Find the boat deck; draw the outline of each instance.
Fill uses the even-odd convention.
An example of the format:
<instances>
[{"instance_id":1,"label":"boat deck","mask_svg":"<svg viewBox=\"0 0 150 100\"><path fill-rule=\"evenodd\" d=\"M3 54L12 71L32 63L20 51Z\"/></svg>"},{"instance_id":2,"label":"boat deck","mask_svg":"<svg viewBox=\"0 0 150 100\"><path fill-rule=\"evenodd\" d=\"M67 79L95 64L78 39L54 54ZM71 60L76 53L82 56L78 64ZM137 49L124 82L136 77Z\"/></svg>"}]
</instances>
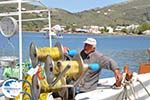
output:
<instances>
[{"instance_id":1,"label":"boat deck","mask_svg":"<svg viewBox=\"0 0 150 100\"><path fill-rule=\"evenodd\" d=\"M123 96L124 89L123 87L119 89L116 89L112 88L112 86L115 82L115 78L106 78L104 79L100 79L99 82L100 85L98 86L96 90L85 93L81 93L76 96L75 99L78 100L113 100L111 99L116 100L122 100L122 96ZM147 93L139 82L133 82L133 85L136 92L135 91L135 96L137 100L150 100L150 96L148 96L148 93ZM139 80L142 81L142 82L146 88L150 93L150 73L146 74L144 74L138 75ZM135 100L135 99L132 94L131 89L128 89L128 95L130 96L131 100Z\"/></svg>"}]
</instances>

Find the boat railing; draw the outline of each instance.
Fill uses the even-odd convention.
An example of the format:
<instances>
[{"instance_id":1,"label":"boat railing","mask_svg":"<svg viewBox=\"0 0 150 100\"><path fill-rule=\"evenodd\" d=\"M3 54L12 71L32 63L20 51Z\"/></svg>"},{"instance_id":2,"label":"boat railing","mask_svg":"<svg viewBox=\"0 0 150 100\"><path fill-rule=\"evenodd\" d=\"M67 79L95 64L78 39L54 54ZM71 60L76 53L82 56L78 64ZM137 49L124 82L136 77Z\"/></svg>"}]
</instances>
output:
<instances>
[{"instance_id":1,"label":"boat railing","mask_svg":"<svg viewBox=\"0 0 150 100\"><path fill-rule=\"evenodd\" d=\"M0 1L0 6L3 5L7 5L8 8L10 7L8 5L17 4L16 9L16 11L8 11L9 9L6 9L8 10L4 12L0 12L0 19L4 17L13 17L17 18L16 20L18 24L19 42L19 68L20 66L19 71L20 69L19 73L20 77L19 80L22 80L23 78L23 69L22 62L23 64L22 60L23 62L22 57L22 43L23 45L22 36L23 31L22 27L24 23L22 22L32 21L36 21L47 20L49 28L49 33L51 33L51 16L50 18L51 14L49 13L51 13L49 8L43 4L40 0L7 0L9 1L2 0L4 1ZM27 3L32 4L37 3L42 6L44 7L42 8L41 8L33 10L27 10L29 9L22 10L22 5L23 3ZM29 19L31 18L27 19L26 17L26 19L22 17L26 14L38 14L42 12L47 12L43 14L46 14L46 16L34 16L36 17ZM49 43L50 47L52 46L51 35L49 35ZM20 100L22 100L22 94L20 97ZM22 86L21 89L22 91ZM11 9L13 8L9 8ZM16 17L17 16L19 17Z\"/></svg>"},{"instance_id":2,"label":"boat railing","mask_svg":"<svg viewBox=\"0 0 150 100\"><path fill-rule=\"evenodd\" d=\"M2 12L0 13L0 17L14 16L18 16L18 19L16 19L18 22L19 24L19 14L21 15L21 22L37 21L42 21L47 20L48 22L49 33L51 33L51 16L50 12L51 13L50 9L39 0L19 0L20 1L17 0L10 0L6 1L0 1L0 5L15 4L17 4L18 2L18 7L17 7L16 8L16 11L12 12L13 11ZM22 10L22 6L21 5L20 12L19 11L19 9L17 9L18 8L19 8L19 1L21 2L21 4L28 3L37 3L43 7L44 8L39 9L35 9L31 10L26 9ZM39 14L44 12L46 12L45 15L47 12L47 16L37 16L33 18L29 18L28 20L28 18L24 18L22 17L23 15L21 14ZM50 34L49 42L50 48L52 45L51 36ZM9 7L8 5L7 7ZM21 26L20 28L22 28Z\"/></svg>"}]
</instances>

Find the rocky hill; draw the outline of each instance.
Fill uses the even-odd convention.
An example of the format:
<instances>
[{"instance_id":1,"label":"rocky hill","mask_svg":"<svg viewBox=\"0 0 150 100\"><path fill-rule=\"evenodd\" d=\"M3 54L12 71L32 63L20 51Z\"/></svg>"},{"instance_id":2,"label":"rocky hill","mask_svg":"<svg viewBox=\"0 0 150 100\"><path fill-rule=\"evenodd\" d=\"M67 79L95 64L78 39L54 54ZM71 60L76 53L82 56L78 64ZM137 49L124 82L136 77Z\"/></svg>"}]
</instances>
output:
<instances>
[{"instance_id":1,"label":"rocky hill","mask_svg":"<svg viewBox=\"0 0 150 100\"><path fill-rule=\"evenodd\" d=\"M70 24L74 23L80 26L87 25L105 25L109 25L113 26L119 24L119 25L134 24L142 23L146 21L150 21L150 0L130 0L130 1L122 3L109 6L102 8L97 8L81 12L72 14L70 12L69 16L69 20L67 17L61 17L65 15L59 15L58 18L63 21L63 24L69 24L65 22L69 22ZM60 21L56 22L59 23L59 22ZM71 17L72 16L74 17Z\"/></svg>"},{"instance_id":2,"label":"rocky hill","mask_svg":"<svg viewBox=\"0 0 150 100\"><path fill-rule=\"evenodd\" d=\"M108 26L108 25L112 26L121 25L136 24L140 24L147 21L150 21L150 0L129 0L127 1L122 3L116 4L102 8L97 8L76 13L72 13L62 9L55 8L51 8L51 11L52 25L58 24L68 26L66 25L70 25L74 24L78 26L91 25ZM17 5L14 5L12 4L7 6L1 5L0 6L0 12L7 11L15 11ZM31 25L35 24L37 26L34 28L40 28L47 22L31 22L28 26L24 26L24 28L28 28ZM39 9L40 6L28 4L24 4L23 7L27 9ZM33 17L38 16L37 14L33 15L29 15L31 14L25 16L23 17L29 18ZM6 7L10 6L9 7L9 8Z\"/></svg>"},{"instance_id":3,"label":"rocky hill","mask_svg":"<svg viewBox=\"0 0 150 100\"><path fill-rule=\"evenodd\" d=\"M120 24L118 25L134 24L138 24L142 23L146 21L150 21L150 0L130 0L122 3L109 6L102 8L97 8L80 12L78 13L70 13L64 10L57 9L57 11L54 11L56 17L54 17L53 21L56 21L53 23L61 24L65 24L63 25L70 24L77 24L78 26L89 25L109 25L114 26ZM55 20L55 19L59 19L60 20Z\"/></svg>"}]
</instances>

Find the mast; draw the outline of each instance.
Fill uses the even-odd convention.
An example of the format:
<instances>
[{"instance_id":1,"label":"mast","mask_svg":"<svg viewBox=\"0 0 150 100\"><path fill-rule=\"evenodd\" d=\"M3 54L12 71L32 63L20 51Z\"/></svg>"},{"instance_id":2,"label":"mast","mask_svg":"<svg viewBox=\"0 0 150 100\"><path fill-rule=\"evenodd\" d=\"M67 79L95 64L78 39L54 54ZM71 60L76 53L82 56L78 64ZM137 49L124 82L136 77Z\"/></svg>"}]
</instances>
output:
<instances>
[{"instance_id":1,"label":"mast","mask_svg":"<svg viewBox=\"0 0 150 100\"><path fill-rule=\"evenodd\" d=\"M52 37L51 33L52 35L51 30L51 13L50 9L39 0L38 2L42 5L48 9L48 24L49 30L48 34L49 38L49 46L52 47Z\"/></svg>"},{"instance_id":2,"label":"mast","mask_svg":"<svg viewBox=\"0 0 150 100\"><path fill-rule=\"evenodd\" d=\"M49 26L49 44L51 48L52 46L52 41L51 28L51 16L50 11L49 9L48 14Z\"/></svg>"},{"instance_id":3,"label":"mast","mask_svg":"<svg viewBox=\"0 0 150 100\"><path fill-rule=\"evenodd\" d=\"M37 21L48 20L49 30L49 46L52 47L51 29L51 18L50 9L42 3L41 4L40 0L15 0L11 1L13 0L10 0L6 1L0 1L0 5L11 4L18 4L18 11L10 12L8 12L0 13L0 17L13 16L18 16L18 21L17 21L19 29L19 68L20 66L19 71L20 69L19 74L19 80L22 80L23 78L23 65L22 67L23 59L23 53L22 55L23 51L23 43L22 39L23 39L22 25L24 21ZM33 2L37 2L39 3L47 9L37 10L38 9L34 10L30 10L22 11L22 3L30 3ZM32 18L33 19L24 19L22 18L22 14L34 13L38 13L36 12L47 12L47 16L49 17ZM23 93L20 93L20 100L22 100L23 99L22 94ZM21 83L21 90L22 92L22 81Z\"/></svg>"},{"instance_id":4,"label":"mast","mask_svg":"<svg viewBox=\"0 0 150 100\"><path fill-rule=\"evenodd\" d=\"M24 79L21 77L23 77L22 73L23 75L22 61L22 11L21 10L22 6L22 2L21 4L22 0L18 0L18 7L19 13L18 17L19 23L19 59L20 73L20 80ZM22 100L22 94L20 94L20 100ZM22 82L20 83L21 85L21 92L22 90Z\"/></svg>"}]
</instances>

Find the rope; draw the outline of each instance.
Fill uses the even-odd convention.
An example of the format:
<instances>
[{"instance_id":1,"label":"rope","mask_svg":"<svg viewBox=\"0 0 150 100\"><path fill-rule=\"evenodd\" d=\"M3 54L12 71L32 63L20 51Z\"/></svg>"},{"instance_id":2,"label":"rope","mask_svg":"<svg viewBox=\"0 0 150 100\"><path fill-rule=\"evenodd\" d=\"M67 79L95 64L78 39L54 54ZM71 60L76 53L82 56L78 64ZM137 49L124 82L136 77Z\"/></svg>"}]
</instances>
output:
<instances>
[{"instance_id":1,"label":"rope","mask_svg":"<svg viewBox=\"0 0 150 100\"><path fill-rule=\"evenodd\" d=\"M43 66L39 66L38 72L36 74L40 83L40 85L43 91L49 91L51 89L60 89L62 84L64 84L63 79L62 81L62 77L60 81L60 78L59 80L56 79L60 76L54 76L54 79L51 81L53 81L52 84L48 84L47 79L46 81L46 76L44 75L46 75L43 68L41 67ZM56 82L53 80L57 80Z\"/></svg>"},{"instance_id":2,"label":"rope","mask_svg":"<svg viewBox=\"0 0 150 100\"><path fill-rule=\"evenodd\" d=\"M142 82L142 81L139 80L137 76L137 74L132 74L134 75L130 81L127 81L125 78L126 75L123 74L123 78L122 85L124 88L122 92L121 92L117 98L117 100L119 100L119 98L122 94L122 100L125 100L123 99L128 100L126 99L130 100L131 100L131 99L128 92L127 87L128 86L130 86L130 88L134 98L134 100L137 100L137 98L135 94L136 94L133 84L133 82L139 82L142 86L149 96L150 96L150 93L147 89ZM131 95L131 94L130 93L130 95Z\"/></svg>"},{"instance_id":3,"label":"rope","mask_svg":"<svg viewBox=\"0 0 150 100\"><path fill-rule=\"evenodd\" d=\"M47 55L50 55L53 60L55 61L59 60L62 56L62 54L60 52L58 47L48 48L50 47L46 47L42 48L38 48L37 53L39 61L43 61L43 63L46 59Z\"/></svg>"},{"instance_id":4,"label":"rope","mask_svg":"<svg viewBox=\"0 0 150 100\"><path fill-rule=\"evenodd\" d=\"M63 87L61 86L67 84L65 83L65 79L63 78L59 80L54 84L53 85L53 86L48 84L47 80L45 79L39 80L40 84L39 85L41 88L42 94L44 92L55 91L59 90ZM54 80L55 80L55 79L54 78Z\"/></svg>"},{"instance_id":5,"label":"rope","mask_svg":"<svg viewBox=\"0 0 150 100\"><path fill-rule=\"evenodd\" d=\"M142 82L142 80L141 82L138 78L137 80L143 87L149 96L150 96L150 94L148 90L146 88Z\"/></svg>"},{"instance_id":6,"label":"rope","mask_svg":"<svg viewBox=\"0 0 150 100\"><path fill-rule=\"evenodd\" d=\"M129 85L131 89L131 91L134 97L134 100L137 100L135 93L136 93L134 88L135 87L130 85L134 85L132 83L130 84Z\"/></svg>"},{"instance_id":7,"label":"rope","mask_svg":"<svg viewBox=\"0 0 150 100\"><path fill-rule=\"evenodd\" d=\"M124 91L121 91L117 98L115 99L118 100L119 100L119 98L123 93L124 95ZM122 95L122 97L123 97L123 96ZM122 98L122 100L123 100L123 99Z\"/></svg>"},{"instance_id":8,"label":"rope","mask_svg":"<svg viewBox=\"0 0 150 100\"><path fill-rule=\"evenodd\" d=\"M23 100L34 100L32 99L31 90L31 82L32 84L31 80L32 82L32 77L28 75L26 76L25 76L24 80L20 80L18 81L23 82L23 92L21 92L23 95ZM20 95L19 95L14 98L10 100L20 100Z\"/></svg>"},{"instance_id":9,"label":"rope","mask_svg":"<svg viewBox=\"0 0 150 100\"><path fill-rule=\"evenodd\" d=\"M38 86L41 88L39 96L40 99L38 100L48 100L44 98L46 98L48 94L46 93L52 92L56 92L61 93L61 91L64 91L63 93L65 93L64 88L65 87L61 87L63 86L67 83L64 82L66 82L64 78L63 78L57 82L54 86L50 86L47 82L46 79L42 80L39 80L39 82ZM36 92L36 91L35 90L35 92ZM42 94L42 95L41 96L41 94ZM60 93L60 95L61 95L61 94ZM63 97L63 96L62 95L62 97Z\"/></svg>"},{"instance_id":10,"label":"rope","mask_svg":"<svg viewBox=\"0 0 150 100\"><path fill-rule=\"evenodd\" d=\"M30 96L31 94L31 89L32 77L28 75L24 78L26 79L21 81L25 82L23 84L23 90L25 93L23 96L23 100L29 100L30 98L29 94ZM27 93L28 93L28 94L27 95Z\"/></svg>"},{"instance_id":11,"label":"rope","mask_svg":"<svg viewBox=\"0 0 150 100\"><path fill-rule=\"evenodd\" d=\"M23 100L33 100L31 94L30 94L27 92L20 92L23 94L28 96L28 98L25 98L24 96Z\"/></svg>"},{"instance_id":12,"label":"rope","mask_svg":"<svg viewBox=\"0 0 150 100\"><path fill-rule=\"evenodd\" d=\"M67 66L66 67L57 77L54 81L51 86L54 86L59 80L63 78L65 73L69 70L71 66L69 65Z\"/></svg>"},{"instance_id":13,"label":"rope","mask_svg":"<svg viewBox=\"0 0 150 100\"><path fill-rule=\"evenodd\" d=\"M62 72L69 64L71 66L69 70L65 73L65 77L76 77L82 73L79 73L83 71L79 70L82 68L79 68L83 66L79 66L79 65L78 61L60 61L56 64L59 66L55 69L58 69L59 72Z\"/></svg>"},{"instance_id":14,"label":"rope","mask_svg":"<svg viewBox=\"0 0 150 100\"><path fill-rule=\"evenodd\" d=\"M40 100L47 100L47 98L49 95L49 93L41 93L39 99ZM51 100L51 99L50 98L50 100Z\"/></svg>"},{"instance_id":15,"label":"rope","mask_svg":"<svg viewBox=\"0 0 150 100\"><path fill-rule=\"evenodd\" d=\"M130 100L131 100L131 99L128 93L127 86L126 84L124 88L125 88L125 94L126 92L125 99L126 100L127 100L127 98Z\"/></svg>"}]
</instances>

